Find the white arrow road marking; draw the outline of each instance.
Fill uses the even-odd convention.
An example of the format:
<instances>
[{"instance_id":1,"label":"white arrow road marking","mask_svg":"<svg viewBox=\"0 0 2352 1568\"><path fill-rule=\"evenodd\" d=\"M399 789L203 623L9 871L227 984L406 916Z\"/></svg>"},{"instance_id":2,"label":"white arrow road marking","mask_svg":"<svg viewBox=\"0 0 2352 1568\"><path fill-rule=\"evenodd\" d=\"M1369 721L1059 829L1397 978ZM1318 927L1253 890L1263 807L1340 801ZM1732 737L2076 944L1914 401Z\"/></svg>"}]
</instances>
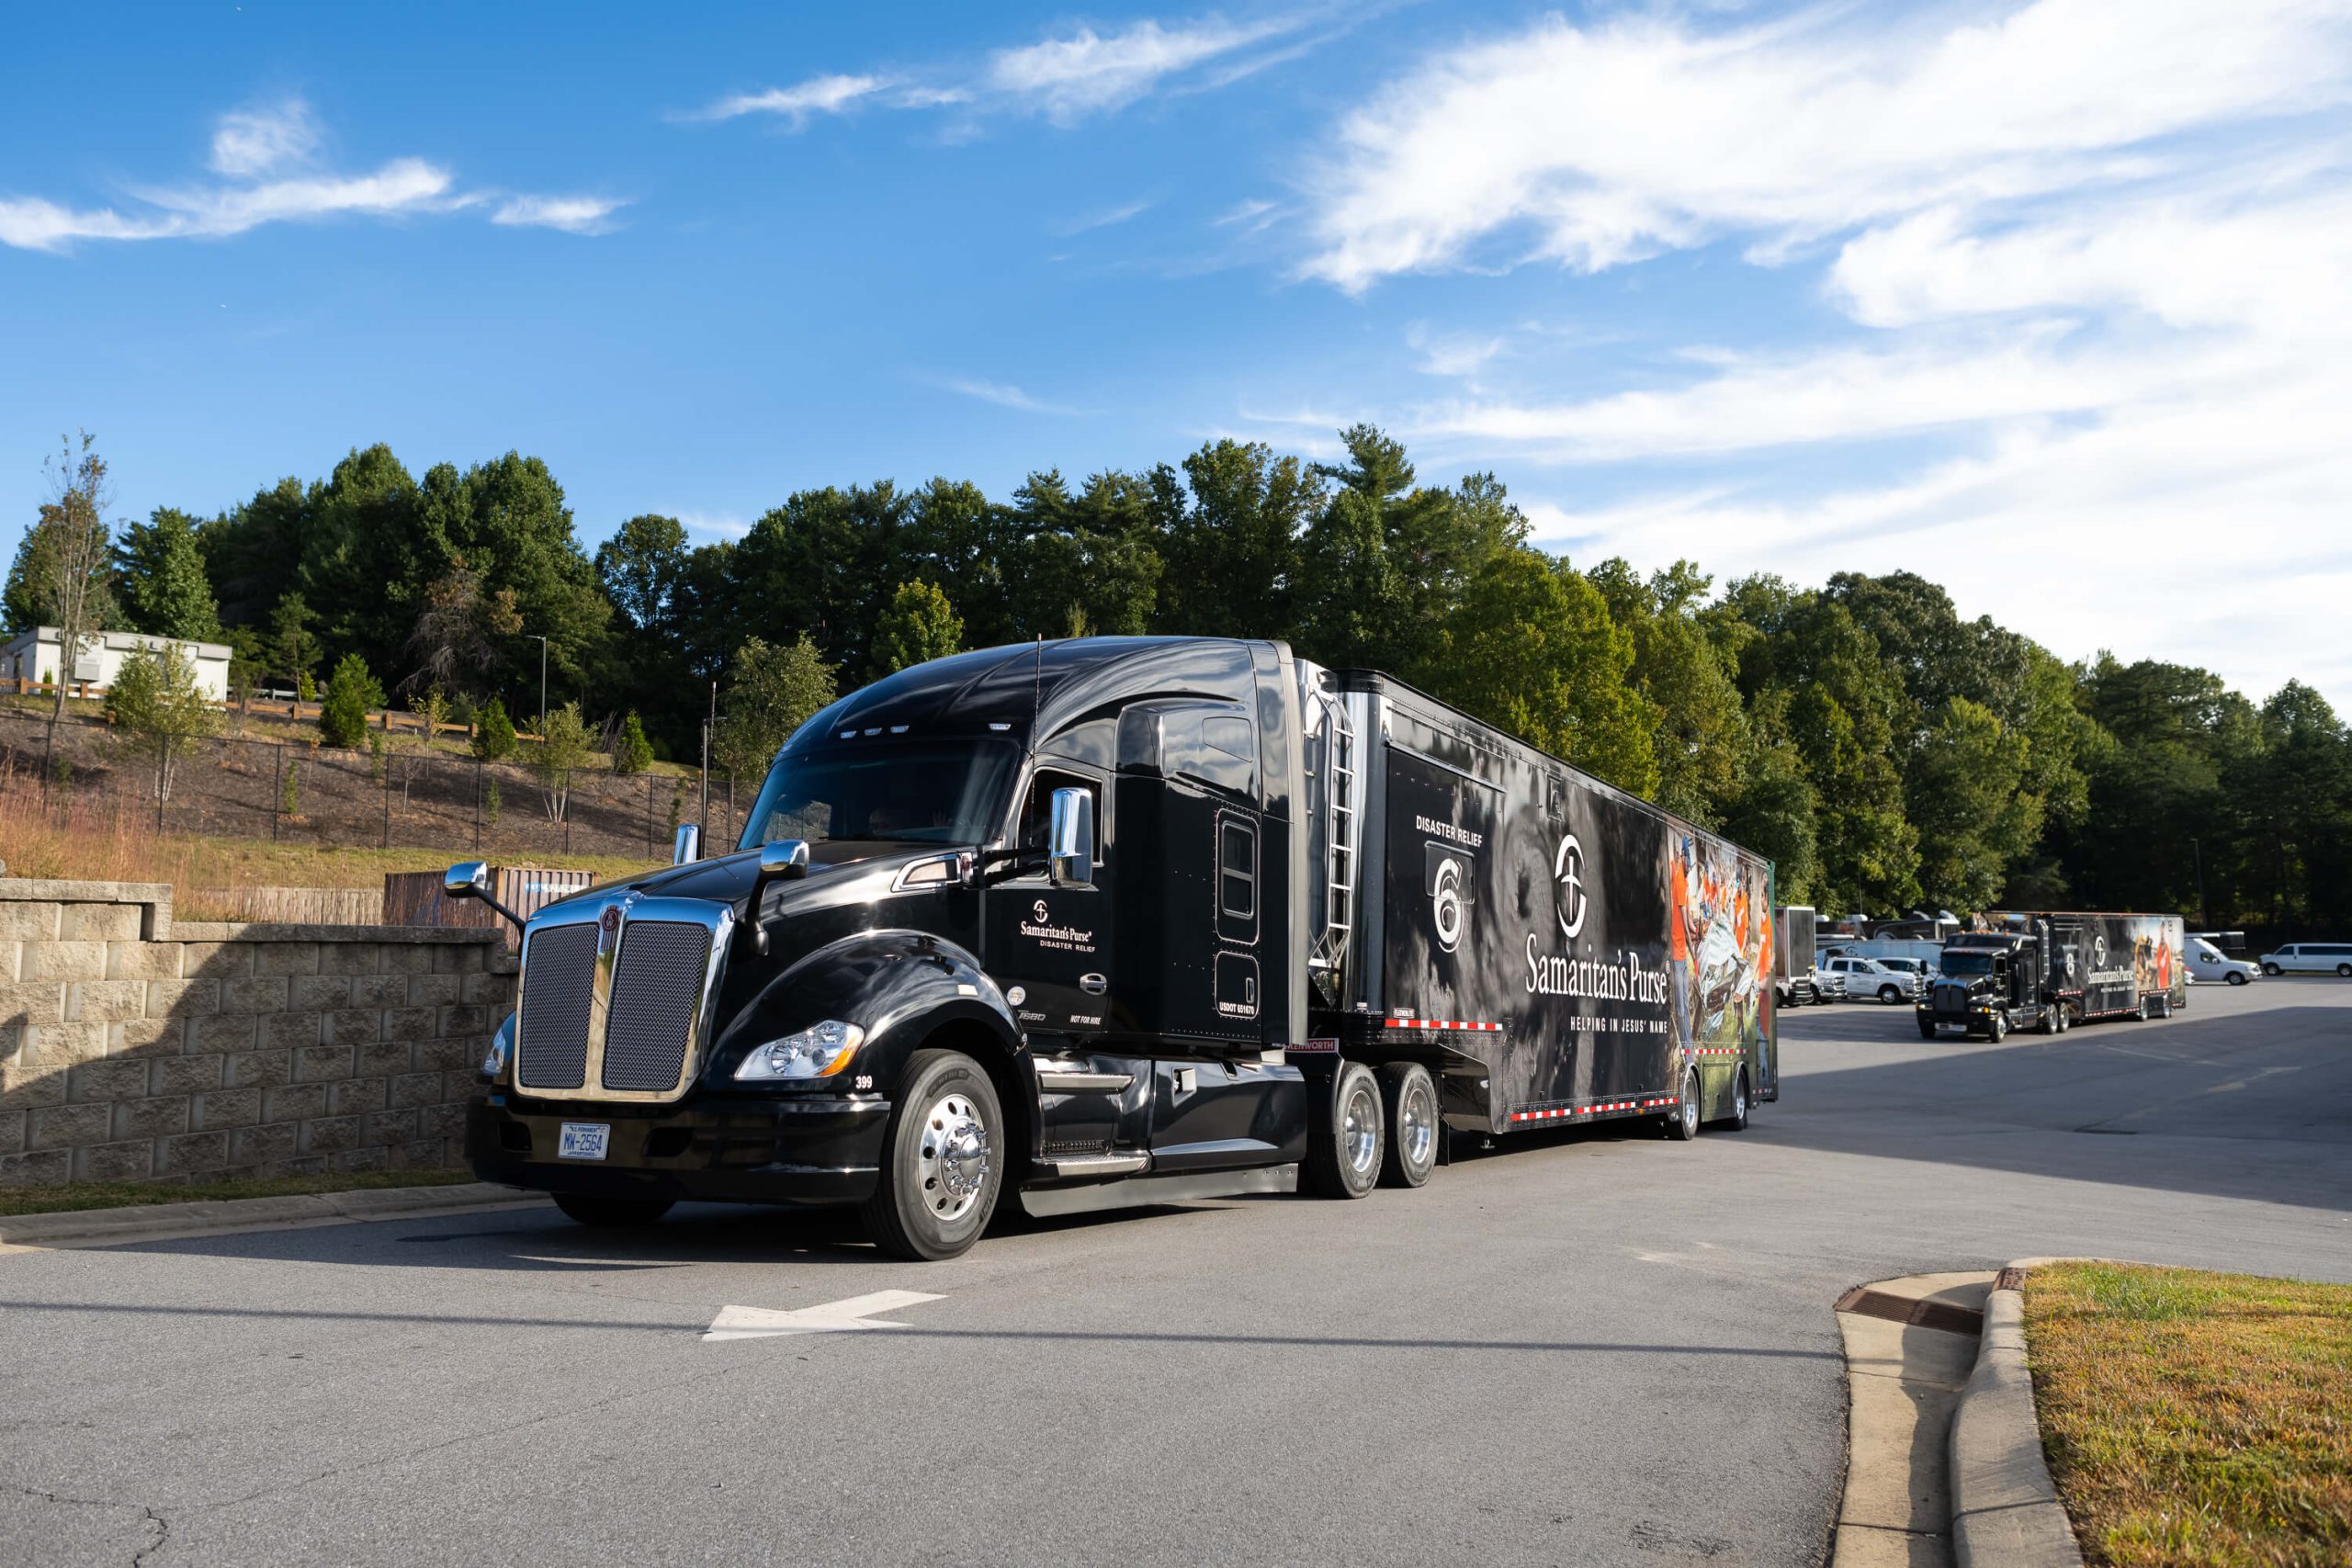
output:
<instances>
[{"instance_id":1,"label":"white arrow road marking","mask_svg":"<svg viewBox=\"0 0 2352 1568\"><path fill-rule=\"evenodd\" d=\"M783 1311L740 1305L725 1305L702 1337L704 1342L908 1326L904 1324L878 1319L873 1315L945 1298L938 1295L903 1291L885 1291L801 1309Z\"/></svg>"}]
</instances>

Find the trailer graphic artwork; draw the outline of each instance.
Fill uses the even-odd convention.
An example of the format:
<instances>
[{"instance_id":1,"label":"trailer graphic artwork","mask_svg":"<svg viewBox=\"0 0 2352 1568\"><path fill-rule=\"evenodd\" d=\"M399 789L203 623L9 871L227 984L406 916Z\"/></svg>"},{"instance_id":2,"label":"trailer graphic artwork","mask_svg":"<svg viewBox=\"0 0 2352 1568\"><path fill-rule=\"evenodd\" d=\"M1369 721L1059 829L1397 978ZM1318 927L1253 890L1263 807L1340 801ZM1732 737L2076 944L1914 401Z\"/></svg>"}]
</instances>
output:
<instances>
[{"instance_id":1,"label":"trailer graphic artwork","mask_svg":"<svg viewBox=\"0 0 2352 1568\"><path fill-rule=\"evenodd\" d=\"M1742 1046L1760 1040L1767 1026L1763 998L1770 988L1773 963L1768 874L1759 866L1745 862L1726 844L1706 841L1689 832L1676 830L1668 863L1671 954L1677 1021L1684 1037L1702 1046Z\"/></svg>"}]
</instances>

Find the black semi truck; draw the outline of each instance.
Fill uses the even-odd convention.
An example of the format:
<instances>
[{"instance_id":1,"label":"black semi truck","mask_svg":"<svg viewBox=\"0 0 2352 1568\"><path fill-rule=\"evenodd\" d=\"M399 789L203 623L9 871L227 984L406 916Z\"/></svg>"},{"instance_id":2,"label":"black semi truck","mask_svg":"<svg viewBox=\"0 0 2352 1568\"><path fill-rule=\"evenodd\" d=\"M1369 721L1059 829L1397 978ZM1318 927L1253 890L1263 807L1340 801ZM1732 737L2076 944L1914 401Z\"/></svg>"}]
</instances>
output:
<instances>
[{"instance_id":1,"label":"black semi truck","mask_svg":"<svg viewBox=\"0 0 2352 1568\"><path fill-rule=\"evenodd\" d=\"M2066 911L1994 911L1984 918L1984 930L1961 933L1944 946L1938 978L1921 992L1915 1006L1923 1039L1951 1028L2000 1042L2012 1030L2035 1029L2045 1034L2062 1033L2075 1023L2101 1019L2163 1017L2188 1004L2183 921L2179 916Z\"/></svg>"},{"instance_id":2,"label":"black semi truck","mask_svg":"<svg viewBox=\"0 0 2352 1568\"><path fill-rule=\"evenodd\" d=\"M1778 1097L1770 864L1379 673L1322 670L1271 640L1090 637L969 652L909 669L836 701L782 747L730 854L699 860L689 824L673 865L547 906L524 925L518 1009L497 1032L466 1128L469 1160L484 1179L547 1190L583 1224L646 1224L679 1199L857 1206L878 1246L906 1258L950 1258L974 1243L1003 1194L1037 1214L1301 1187L1342 1198L1428 1180L1447 1138L1647 1117L1681 1140ZM480 865L451 868L452 894L487 897Z\"/></svg>"}]
</instances>

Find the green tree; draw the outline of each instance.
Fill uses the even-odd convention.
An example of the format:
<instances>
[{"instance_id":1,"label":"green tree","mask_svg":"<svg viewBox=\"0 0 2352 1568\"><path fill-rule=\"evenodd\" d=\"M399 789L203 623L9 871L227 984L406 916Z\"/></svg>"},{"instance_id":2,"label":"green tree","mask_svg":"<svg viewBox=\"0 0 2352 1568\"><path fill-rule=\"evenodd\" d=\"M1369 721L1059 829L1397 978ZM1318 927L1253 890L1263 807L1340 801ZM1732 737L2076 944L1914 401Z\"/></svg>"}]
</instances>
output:
<instances>
[{"instance_id":1,"label":"green tree","mask_svg":"<svg viewBox=\"0 0 2352 1568\"><path fill-rule=\"evenodd\" d=\"M612 770L616 774L629 775L643 772L652 762L653 750L644 733L639 715L633 709L627 716L611 750Z\"/></svg>"},{"instance_id":2,"label":"green tree","mask_svg":"<svg viewBox=\"0 0 2352 1568\"><path fill-rule=\"evenodd\" d=\"M963 624L942 590L925 581L900 583L876 626L873 638L873 673L876 678L962 650Z\"/></svg>"},{"instance_id":3,"label":"green tree","mask_svg":"<svg viewBox=\"0 0 2352 1568\"><path fill-rule=\"evenodd\" d=\"M1165 567L1153 616L1158 629L1191 635L1267 637L1281 635L1291 624L1303 536L1325 500L1323 482L1295 457L1276 457L1268 446L1228 439L1209 442L1182 461L1181 486L1173 469L1156 468L1151 481L1159 513Z\"/></svg>"},{"instance_id":4,"label":"green tree","mask_svg":"<svg viewBox=\"0 0 2352 1568\"><path fill-rule=\"evenodd\" d=\"M1533 549L1516 547L1491 559L1472 582L1442 633L1435 664L1446 673L1446 694L1471 713L1631 793L1646 795L1656 791L1658 776L1652 739L1656 714L1628 682L1634 659L1633 637L1612 622L1600 592L1581 574Z\"/></svg>"},{"instance_id":5,"label":"green tree","mask_svg":"<svg viewBox=\"0 0 2352 1568\"><path fill-rule=\"evenodd\" d=\"M318 728L325 744L355 749L367 739L368 712L385 705L386 695L360 654L345 654L336 665L322 700Z\"/></svg>"},{"instance_id":6,"label":"green tree","mask_svg":"<svg viewBox=\"0 0 2352 1568\"><path fill-rule=\"evenodd\" d=\"M678 592L685 572L688 552L684 526L675 518L649 514L629 518L595 551L594 563L598 578L628 631L665 637L673 632Z\"/></svg>"},{"instance_id":7,"label":"green tree","mask_svg":"<svg viewBox=\"0 0 2352 1568\"><path fill-rule=\"evenodd\" d=\"M311 631L317 619L300 592L289 592L280 596L272 606L265 648L271 672L282 678L300 694L307 679L323 659L318 639Z\"/></svg>"},{"instance_id":8,"label":"green tree","mask_svg":"<svg viewBox=\"0 0 2352 1568\"><path fill-rule=\"evenodd\" d=\"M191 640L216 641L223 635L193 518L172 508L156 508L147 523L128 525L113 549L122 601L132 629L150 635Z\"/></svg>"},{"instance_id":9,"label":"green tree","mask_svg":"<svg viewBox=\"0 0 2352 1568\"><path fill-rule=\"evenodd\" d=\"M405 646L419 664L404 683L412 689L425 685L450 690L481 690L492 683L505 648L521 630L522 618L512 589L485 592L481 578L461 555L453 557L447 569L424 589L422 604Z\"/></svg>"},{"instance_id":10,"label":"green tree","mask_svg":"<svg viewBox=\"0 0 2352 1568\"><path fill-rule=\"evenodd\" d=\"M1735 674L1736 661L1696 616L1711 581L1687 560L1641 579L1622 558L1604 562L1590 574L1615 623L1632 635L1631 683L1657 716L1654 746L1658 772L1657 804L1702 828L1717 828L1742 793L1752 745Z\"/></svg>"},{"instance_id":11,"label":"green tree","mask_svg":"<svg viewBox=\"0 0 2352 1568\"><path fill-rule=\"evenodd\" d=\"M110 558L106 513L113 499L108 466L95 447L95 437L84 431L78 441L62 438L62 451L44 467L51 499L42 505L36 531L48 534L37 556L40 618L59 627L62 669L46 729L43 777L53 774L56 726L62 716L73 671L88 639L104 626L108 612L107 584Z\"/></svg>"},{"instance_id":12,"label":"green tree","mask_svg":"<svg viewBox=\"0 0 2352 1568\"><path fill-rule=\"evenodd\" d=\"M107 694L107 716L127 739L130 750L153 762L157 803L168 803L178 761L189 744L217 728L218 715L198 681L193 661L175 646L166 643L160 649L142 647L124 660Z\"/></svg>"},{"instance_id":13,"label":"green tree","mask_svg":"<svg viewBox=\"0 0 2352 1568\"><path fill-rule=\"evenodd\" d=\"M754 637L737 650L727 683L722 714L713 736L713 756L718 766L734 777L757 781L791 735L835 699L834 675L813 643L804 637L790 645L776 648Z\"/></svg>"},{"instance_id":14,"label":"green tree","mask_svg":"<svg viewBox=\"0 0 2352 1568\"><path fill-rule=\"evenodd\" d=\"M541 787L550 820L565 821L576 773L590 765L595 754L593 739L576 701L567 703L548 714L541 740L531 749L527 761Z\"/></svg>"},{"instance_id":15,"label":"green tree","mask_svg":"<svg viewBox=\"0 0 2352 1568\"><path fill-rule=\"evenodd\" d=\"M517 746L516 733L502 700L493 696L480 709L472 746L474 754L484 761L496 761L513 755Z\"/></svg>"}]
</instances>

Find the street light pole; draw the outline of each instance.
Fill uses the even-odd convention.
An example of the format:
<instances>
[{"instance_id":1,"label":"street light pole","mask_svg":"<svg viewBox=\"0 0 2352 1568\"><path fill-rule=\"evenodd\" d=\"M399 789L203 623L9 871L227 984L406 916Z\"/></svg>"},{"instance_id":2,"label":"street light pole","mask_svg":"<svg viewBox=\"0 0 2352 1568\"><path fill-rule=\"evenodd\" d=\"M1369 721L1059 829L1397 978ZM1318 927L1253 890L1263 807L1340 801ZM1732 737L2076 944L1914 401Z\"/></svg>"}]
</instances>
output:
<instances>
[{"instance_id":1,"label":"street light pole","mask_svg":"<svg viewBox=\"0 0 2352 1568\"><path fill-rule=\"evenodd\" d=\"M2206 898L2201 864L2201 844L2199 839L2192 836L2192 851L2194 859L2200 918L2208 930L2211 929L2211 909Z\"/></svg>"},{"instance_id":2,"label":"street light pole","mask_svg":"<svg viewBox=\"0 0 2352 1568\"><path fill-rule=\"evenodd\" d=\"M548 637L537 634L526 634L535 637L542 645L540 692L537 726L541 741L544 745L546 736L546 695L547 673Z\"/></svg>"}]
</instances>

